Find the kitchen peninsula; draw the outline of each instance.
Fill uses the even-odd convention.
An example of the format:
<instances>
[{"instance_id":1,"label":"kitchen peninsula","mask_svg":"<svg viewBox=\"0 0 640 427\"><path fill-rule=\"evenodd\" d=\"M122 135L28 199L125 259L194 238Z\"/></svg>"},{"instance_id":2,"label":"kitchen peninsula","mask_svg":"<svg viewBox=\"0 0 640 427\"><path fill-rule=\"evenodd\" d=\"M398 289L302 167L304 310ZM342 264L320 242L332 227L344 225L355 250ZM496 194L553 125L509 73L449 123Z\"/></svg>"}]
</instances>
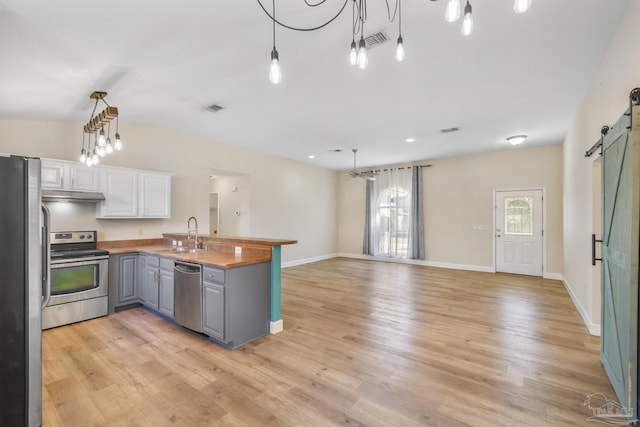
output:
<instances>
[{"instance_id":1,"label":"kitchen peninsula","mask_svg":"<svg viewBox=\"0 0 640 427\"><path fill-rule=\"evenodd\" d=\"M281 246L298 243L294 240L211 236L198 236L198 243L183 233L166 233L163 238L134 240L102 241L98 246L110 252L109 293L109 313L134 305L142 304L174 320L174 263L192 265L202 269L202 314L203 332L222 345L234 348L268 333L276 333L282 331L281 306Z\"/></svg>"}]
</instances>

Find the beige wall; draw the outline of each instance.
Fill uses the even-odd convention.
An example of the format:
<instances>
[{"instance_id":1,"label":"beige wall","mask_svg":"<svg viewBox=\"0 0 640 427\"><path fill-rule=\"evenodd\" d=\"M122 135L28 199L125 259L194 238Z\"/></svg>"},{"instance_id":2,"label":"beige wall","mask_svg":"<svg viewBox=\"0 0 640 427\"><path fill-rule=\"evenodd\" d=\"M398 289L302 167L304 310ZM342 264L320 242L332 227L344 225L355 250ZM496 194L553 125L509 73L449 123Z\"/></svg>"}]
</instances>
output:
<instances>
[{"instance_id":1,"label":"beige wall","mask_svg":"<svg viewBox=\"0 0 640 427\"><path fill-rule=\"evenodd\" d=\"M591 264L591 236L594 219L592 214L593 204L592 176L594 159L586 159L583 154L599 139L601 126L614 124L628 106L628 95L633 88L640 86L640 58L637 41L640 40L640 2L632 1L629 5L598 72L564 141L564 252L565 256L564 273L566 284L587 325L592 333L599 334L600 324L600 282L594 279Z\"/></svg>"},{"instance_id":2,"label":"beige wall","mask_svg":"<svg viewBox=\"0 0 640 427\"><path fill-rule=\"evenodd\" d=\"M485 270L493 269L493 190L500 190L546 188L546 220L547 254L545 262L545 272L559 276L562 272L563 263L562 248L562 149L561 144L534 148L521 147L493 153L428 161L433 167L422 169L424 176L426 261L431 264ZM345 180L341 172L339 198L339 252L350 254L361 254L364 223L365 180ZM474 229L474 225L488 225L488 230Z\"/></svg>"},{"instance_id":3,"label":"beige wall","mask_svg":"<svg viewBox=\"0 0 640 427\"><path fill-rule=\"evenodd\" d=\"M212 170L227 170L251 176L250 208L251 212L249 228L253 237L265 237L297 239L299 244L283 247L283 262L320 257L335 253L337 245L337 221L335 204L337 199L337 175L333 171L220 143L207 139L149 126L120 123L120 129L125 149L104 159L104 163L109 165L159 171L172 173L172 218L167 220L133 220L95 219L95 208L89 205L73 204L53 207L53 227L60 229L96 228L99 232L99 239L110 240L149 237L160 237L163 232L186 232L187 219L192 215L198 218L200 230L209 231L209 209L210 177ZM0 153L5 153L71 160L77 160L81 144L81 123L28 121L0 121Z\"/></svg>"}]
</instances>

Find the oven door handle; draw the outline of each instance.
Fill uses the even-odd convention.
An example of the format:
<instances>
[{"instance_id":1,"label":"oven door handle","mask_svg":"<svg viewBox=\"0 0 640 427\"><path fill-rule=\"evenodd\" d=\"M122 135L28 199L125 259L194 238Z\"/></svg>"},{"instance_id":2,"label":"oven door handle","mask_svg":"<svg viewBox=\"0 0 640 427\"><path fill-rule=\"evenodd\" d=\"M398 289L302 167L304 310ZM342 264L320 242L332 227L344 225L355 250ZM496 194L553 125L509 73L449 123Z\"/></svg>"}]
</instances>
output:
<instances>
[{"instance_id":1,"label":"oven door handle","mask_svg":"<svg viewBox=\"0 0 640 427\"><path fill-rule=\"evenodd\" d=\"M42 252L43 274L44 294L42 298L41 308L47 307L51 297L51 265L50 242L50 212L46 205L42 204L43 221L44 223L42 229L43 236L42 237Z\"/></svg>"}]
</instances>

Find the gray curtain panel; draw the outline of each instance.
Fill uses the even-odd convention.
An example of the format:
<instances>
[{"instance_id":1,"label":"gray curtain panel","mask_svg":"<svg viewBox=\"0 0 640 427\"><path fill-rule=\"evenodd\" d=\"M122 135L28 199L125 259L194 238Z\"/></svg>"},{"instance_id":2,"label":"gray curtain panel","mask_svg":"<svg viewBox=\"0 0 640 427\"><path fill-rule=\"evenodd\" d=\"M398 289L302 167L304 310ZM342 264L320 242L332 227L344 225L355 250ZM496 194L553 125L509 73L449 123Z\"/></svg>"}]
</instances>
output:
<instances>
[{"instance_id":1,"label":"gray curtain panel","mask_svg":"<svg viewBox=\"0 0 640 427\"><path fill-rule=\"evenodd\" d=\"M413 166L412 171L411 202L409 249L408 257L411 259L416 259L425 260L424 230L423 197L423 179L422 168L419 166Z\"/></svg>"},{"instance_id":2,"label":"gray curtain panel","mask_svg":"<svg viewBox=\"0 0 640 427\"><path fill-rule=\"evenodd\" d=\"M372 222L372 204L374 188L374 181L368 180L366 182L366 191L365 214L364 234L363 243L363 254L374 255L373 231Z\"/></svg>"}]
</instances>

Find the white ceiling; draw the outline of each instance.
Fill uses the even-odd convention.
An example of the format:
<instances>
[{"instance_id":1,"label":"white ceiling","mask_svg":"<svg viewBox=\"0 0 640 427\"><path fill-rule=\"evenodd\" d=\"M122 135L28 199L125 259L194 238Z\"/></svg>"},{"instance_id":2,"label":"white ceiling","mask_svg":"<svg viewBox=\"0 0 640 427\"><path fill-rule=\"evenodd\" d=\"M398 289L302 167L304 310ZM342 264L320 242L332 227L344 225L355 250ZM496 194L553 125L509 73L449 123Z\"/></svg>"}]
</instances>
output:
<instances>
[{"instance_id":1,"label":"white ceiling","mask_svg":"<svg viewBox=\"0 0 640 427\"><path fill-rule=\"evenodd\" d=\"M472 1L476 31L468 39L460 35L459 23L449 24L443 18L446 1L403 0L402 30L407 58L400 64L394 58L397 22L389 24L384 0L369 0L365 35L383 28L392 40L369 51L369 67L362 71L348 65L348 51L351 40L351 2L337 20L322 30L304 33L275 28L284 81L276 87L267 78L272 39L271 22L256 1L222 0L106 0L0 0L0 119L88 120L93 106L88 96L94 90L108 90L107 102L119 108L121 123L151 124L334 169L350 169L352 162L351 148L358 148L358 166L372 166L507 149L506 136L523 133L529 135L526 146L560 143L580 105L629 0L534 0L532 8L523 15L513 14L511 0ZM278 19L295 26L315 25L341 8L344 0L329 0L321 7L307 8L302 0L275 1ZM204 109L215 102L226 108L214 115ZM440 134L441 128L460 127L457 133ZM269 11L272 2L262 0Z\"/></svg>"}]
</instances>

